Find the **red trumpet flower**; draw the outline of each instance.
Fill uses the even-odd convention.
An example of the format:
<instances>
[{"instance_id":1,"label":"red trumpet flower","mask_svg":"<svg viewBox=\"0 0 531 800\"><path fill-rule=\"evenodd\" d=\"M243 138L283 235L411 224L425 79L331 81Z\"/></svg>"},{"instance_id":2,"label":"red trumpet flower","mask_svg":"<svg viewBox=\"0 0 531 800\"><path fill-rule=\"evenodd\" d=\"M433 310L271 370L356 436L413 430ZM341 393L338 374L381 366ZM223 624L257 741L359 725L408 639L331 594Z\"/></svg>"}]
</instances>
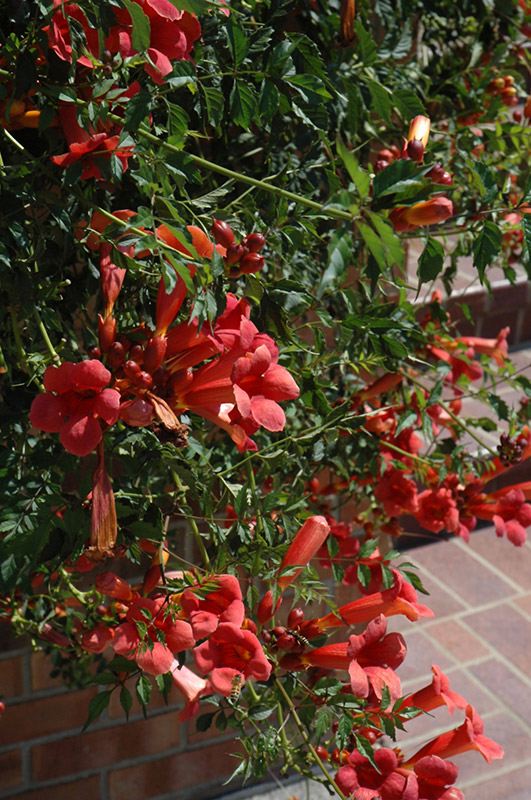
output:
<instances>
[{"instance_id":1,"label":"red trumpet flower","mask_svg":"<svg viewBox=\"0 0 531 800\"><path fill-rule=\"evenodd\" d=\"M390 213L389 218L393 225L396 231L401 232L411 231L419 227L441 223L454 215L454 210L452 201L443 196L438 196L426 201L419 202L411 206L401 206L396 208Z\"/></svg>"},{"instance_id":2,"label":"red trumpet flower","mask_svg":"<svg viewBox=\"0 0 531 800\"><path fill-rule=\"evenodd\" d=\"M59 433L61 442L67 451L78 456L86 456L95 449L102 440L103 434L100 419L106 425L112 425L117 421L119 413L120 395L113 389L105 388L111 380L111 374L99 360L94 359L77 363L65 362L58 367L52 366L48 367L44 375L44 385L47 392L34 398L30 411L30 420L32 425L48 433Z\"/></svg>"}]
</instances>

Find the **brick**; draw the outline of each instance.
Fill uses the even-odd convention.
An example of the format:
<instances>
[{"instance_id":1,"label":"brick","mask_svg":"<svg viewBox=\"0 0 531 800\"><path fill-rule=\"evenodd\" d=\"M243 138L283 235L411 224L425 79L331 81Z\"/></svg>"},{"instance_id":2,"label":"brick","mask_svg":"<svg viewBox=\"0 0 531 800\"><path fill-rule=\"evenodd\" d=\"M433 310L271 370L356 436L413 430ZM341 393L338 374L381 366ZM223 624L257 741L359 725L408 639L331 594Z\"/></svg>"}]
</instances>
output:
<instances>
[{"instance_id":1,"label":"brick","mask_svg":"<svg viewBox=\"0 0 531 800\"><path fill-rule=\"evenodd\" d=\"M490 569L479 562L462 546L455 542L450 541L427 546L415 552L415 560L429 570L448 586L463 601L474 607L497 600L501 600L509 597L515 593L511 585L496 575Z\"/></svg>"},{"instance_id":2,"label":"brick","mask_svg":"<svg viewBox=\"0 0 531 800\"><path fill-rule=\"evenodd\" d=\"M185 791L193 788L195 797L205 796L201 790L202 784L216 786L218 795L223 791L222 784L235 768L239 762L231 756L238 751L239 746L237 742L230 741L199 749L176 754L162 758L113 771L110 776L110 800L145 800L167 794L180 798Z\"/></svg>"},{"instance_id":3,"label":"brick","mask_svg":"<svg viewBox=\"0 0 531 800\"><path fill-rule=\"evenodd\" d=\"M163 696L155 686L150 702L150 711L166 709L176 711L182 708L183 703L178 699L178 692L171 687L168 696L168 703L165 703ZM108 709L108 715L110 719L125 719L125 715L120 703L119 696L119 692L114 692L111 698ZM135 687L137 677L126 682L126 686L129 690L133 699L133 704L130 713L130 718L134 718L137 716L143 716L141 705L136 696Z\"/></svg>"},{"instance_id":4,"label":"brick","mask_svg":"<svg viewBox=\"0 0 531 800\"><path fill-rule=\"evenodd\" d=\"M531 593L519 598L515 598L512 602L514 604L526 615L531 618Z\"/></svg>"},{"instance_id":5,"label":"brick","mask_svg":"<svg viewBox=\"0 0 531 800\"><path fill-rule=\"evenodd\" d=\"M504 797L507 800L529 800L531 781L531 764L523 767L519 766L509 772L502 775L490 777L487 780L476 783L466 788L466 800L499 800Z\"/></svg>"},{"instance_id":6,"label":"brick","mask_svg":"<svg viewBox=\"0 0 531 800\"><path fill-rule=\"evenodd\" d=\"M428 635L441 647L448 653L461 663L463 663L477 659L490 654L489 650L481 640L468 630L457 620L450 619L430 625Z\"/></svg>"},{"instance_id":7,"label":"brick","mask_svg":"<svg viewBox=\"0 0 531 800\"><path fill-rule=\"evenodd\" d=\"M22 782L22 758L20 749L13 749L0 754L0 793L4 789L18 787Z\"/></svg>"},{"instance_id":8,"label":"brick","mask_svg":"<svg viewBox=\"0 0 531 800\"><path fill-rule=\"evenodd\" d=\"M416 631L405 637L407 645L407 655L405 660L398 670L398 674L403 683L417 679L423 685L428 684L431 680L432 675L431 670L432 664L438 664L444 671L454 663L443 650L439 649L435 642L423 632Z\"/></svg>"},{"instance_id":9,"label":"brick","mask_svg":"<svg viewBox=\"0 0 531 800\"><path fill-rule=\"evenodd\" d=\"M530 587L531 563L531 549L524 547L515 547L504 538L498 538L491 527L488 530L481 530L474 533L471 537L469 545L472 551L481 556L494 566L516 585L516 591Z\"/></svg>"},{"instance_id":10,"label":"brick","mask_svg":"<svg viewBox=\"0 0 531 800\"><path fill-rule=\"evenodd\" d=\"M458 785L484 780L488 777L489 771L493 772L498 769L520 764L528 759L531 746L531 736L529 730L513 717L506 713L501 712L485 719L485 727L484 734L498 743L504 748L505 754L503 760L497 760L488 766L478 752L467 752L456 756L452 756L451 761L455 762L459 769L459 776ZM470 799L466 791L466 800ZM511 795L505 800L512 800Z\"/></svg>"},{"instance_id":11,"label":"brick","mask_svg":"<svg viewBox=\"0 0 531 800\"><path fill-rule=\"evenodd\" d=\"M0 622L0 653L5 654L10 651L15 650L19 650L25 647L29 644L29 638L25 637L16 636L11 626L5 622Z\"/></svg>"},{"instance_id":12,"label":"brick","mask_svg":"<svg viewBox=\"0 0 531 800\"><path fill-rule=\"evenodd\" d=\"M11 744L17 741L25 741L61 731L81 728L87 717L88 705L94 693L93 689L75 692L70 692L29 702L13 704L7 704L0 728L0 745Z\"/></svg>"},{"instance_id":13,"label":"brick","mask_svg":"<svg viewBox=\"0 0 531 800\"><path fill-rule=\"evenodd\" d=\"M497 315L502 312L514 314L521 306L526 294L527 281L523 280L511 285L497 286L494 288L490 299L488 311L495 311Z\"/></svg>"},{"instance_id":14,"label":"brick","mask_svg":"<svg viewBox=\"0 0 531 800\"><path fill-rule=\"evenodd\" d=\"M7 697L15 697L23 694L23 656L16 656L0 660L0 695Z\"/></svg>"},{"instance_id":15,"label":"brick","mask_svg":"<svg viewBox=\"0 0 531 800\"><path fill-rule=\"evenodd\" d=\"M32 774L36 780L44 781L87 770L93 770L129 759L134 759L178 747L180 743L180 724L175 711L123 725L92 731L62 739L60 746L53 742L35 746L32 750ZM68 752L68 758L64 758L64 752Z\"/></svg>"},{"instance_id":16,"label":"brick","mask_svg":"<svg viewBox=\"0 0 531 800\"><path fill-rule=\"evenodd\" d=\"M476 612L466 616L464 619L473 630L493 646L497 652L525 675L529 675L531 671L531 652L529 646L531 639L531 621L507 604L502 604L488 610Z\"/></svg>"},{"instance_id":17,"label":"brick","mask_svg":"<svg viewBox=\"0 0 531 800\"><path fill-rule=\"evenodd\" d=\"M498 313L489 312L482 318L481 336L487 338L495 338L501 329L508 326L511 330L507 340L510 345L516 343L517 328L516 321L516 316L518 309L514 309Z\"/></svg>"},{"instance_id":18,"label":"brick","mask_svg":"<svg viewBox=\"0 0 531 800\"><path fill-rule=\"evenodd\" d=\"M522 680L499 659L491 658L479 664L474 667L474 675L481 682L485 689L498 697L504 705L523 719L527 724L531 718L531 695L528 683Z\"/></svg>"},{"instance_id":19,"label":"brick","mask_svg":"<svg viewBox=\"0 0 531 800\"><path fill-rule=\"evenodd\" d=\"M60 676L53 678L49 675L53 669L53 663L49 655L41 651L42 652L36 652L31 655L31 676L32 690L39 691L51 688L63 688L64 684Z\"/></svg>"},{"instance_id":20,"label":"brick","mask_svg":"<svg viewBox=\"0 0 531 800\"><path fill-rule=\"evenodd\" d=\"M44 786L28 791L16 795L16 800L75 800L97 800L101 797L100 788L100 778L98 776L84 778L71 782L50 786ZM64 754L65 759L68 754Z\"/></svg>"}]
</instances>

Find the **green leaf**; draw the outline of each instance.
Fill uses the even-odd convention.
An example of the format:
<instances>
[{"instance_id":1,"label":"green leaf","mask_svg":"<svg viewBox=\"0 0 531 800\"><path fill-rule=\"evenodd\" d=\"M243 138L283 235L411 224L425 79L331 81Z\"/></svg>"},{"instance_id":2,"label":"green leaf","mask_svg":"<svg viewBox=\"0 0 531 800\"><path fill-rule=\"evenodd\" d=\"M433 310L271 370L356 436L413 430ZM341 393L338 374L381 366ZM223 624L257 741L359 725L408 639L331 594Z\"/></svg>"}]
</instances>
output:
<instances>
[{"instance_id":1,"label":"green leaf","mask_svg":"<svg viewBox=\"0 0 531 800\"><path fill-rule=\"evenodd\" d=\"M211 712L202 714L197 718L196 723L196 727L197 731L201 732L205 732L210 728L216 712Z\"/></svg>"},{"instance_id":2,"label":"green leaf","mask_svg":"<svg viewBox=\"0 0 531 800\"><path fill-rule=\"evenodd\" d=\"M106 690L95 695L90 702L89 706L87 719L82 730L85 731L90 725L94 721L100 717L103 712L108 706L112 691L110 690Z\"/></svg>"},{"instance_id":3,"label":"green leaf","mask_svg":"<svg viewBox=\"0 0 531 800\"><path fill-rule=\"evenodd\" d=\"M124 122L124 129L133 132L137 130L140 124L149 113L151 106L151 93L143 86L140 91L129 100L126 107Z\"/></svg>"},{"instance_id":4,"label":"green leaf","mask_svg":"<svg viewBox=\"0 0 531 800\"><path fill-rule=\"evenodd\" d=\"M387 261L385 249L382 241L376 232L368 225L361 222L357 222L356 225L365 243L376 262L381 272L386 270L387 265Z\"/></svg>"},{"instance_id":5,"label":"green leaf","mask_svg":"<svg viewBox=\"0 0 531 800\"><path fill-rule=\"evenodd\" d=\"M132 0L124 0L124 3L130 15L132 23L132 44L134 49L143 52L149 49L151 37L151 27L149 18L138 4Z\"/></svg>"},{"instance_id":6,"label":"green leaf","mask_svg":"<svg viewBox=\"0 0 531 800\"><path fill-rule=\"evenodd\" d=\"M168 122L171 144L180 147L184 144L188 130L189 118L185 110L179 106L169 103L168 105L169 111Z\"/></svg>"},{"instance_id":7,"label":"green leaf","mask_svg":"<svg viewBox=\"0 0 531 800\"><path fill-rule=\"evenodd\" d=\"M230 113L233 122L248 130L256 107L256 98L254 90L251 85L242 80L234 80L230 96Z\"/></svg>"},{"instance_id":8,"label":"green leaf","mask_svg":"<svg viewBox=\"0 0 531 800\"><path fill-rule=\"evenodd\" d=\"M498 225L491 221L487 220L484 225L479 235L475 240L473 244L473 265L477 268L481 280L483 280L486 268L492 263L501 250L502 238L502 234Z\"/></svg>"},{"instance_id":9,"label":"green leaf","mask_svg":"<svg viewBox=\"0 0 531 800\"><path fill-rule=\"evenodd\" d=\"M237 25L232 16L231 16L227 24L227 32L230 46L235 66L238 67L242 62L247 54L249 47L249 43L243 30Z\"/></svg>"},{"instance_id":10,"label":"green leaf","mask_svg":"<svg viewBox=\"0 0 531 800\"><path fill-rule=\"evenodd\" d=\"M385 250L386 260L389 267L397 266L400 267L403 265L405 256L403 243L399 236L395 232L393 227L378 214L374 212L368 211L368 216L373 226L380 237Z\"/></svg>"},{"instance_id":11,"label":"green leaf","mask_svg":"<svg viewBox=\"0 0 531 800\"><path fill-rule=\"evenodd\" d=\"M522 226L524 234L524 241L525 243L529 261L531 264L531 214L525 214L522 222Z\"/></svg>"},{"instance_id":12,"label":"green leaf","mask_svg":"<svg viewBox=\"0 0 531 800\"><path fill-rule=\"evenodd\" d=\"M437 240L429 237L423 251L419 259L417 272L419 279L419 284L425 283L434 280L443 269L445 253L443 245Z\"/></svg>"},{"instance_id":13,"label":"green leaf","mask_svg":"<svg viewBox=\"0 0 531 800\"><path fill-rule=\"evenodd\" d=\"M336 143L337 151L359 194L362 199L368 196L370 188L370 177L368 172L360 167L359 163L354 153L350 151L340 137L338 136Z\"/></svg>"},{"instance_id":14,"label":"green leaf","mask_svg":"<svg viewBox=\"0 0 531 800\"><path fill-rule=\"evenodd\" d=\"M303 98L308 102L312 101L311 94L316 95L325 99L331 99L331 95L325 87L322 80L315 75L307 74L299 74L285 78L286 83L297 89Z\"/></svg>"},{"instance_id":15,"label":"green leaf","mask_svg":"<svg viewBox=\"0 0 531 800\"><path fill-rule=\"evenodd\" d=\"M204 93L208 120L210 124L216 127L220 124L223 114L225 102L223 92L219 89L215 87L208 87L201 83L201 87Z\"/></svg>"},{"instance_id":16,"label":"green leaf","mask_svg":"<svg viewBox=\"0 0 531 800\"><path fill-rule=\"evenodd\" d=\"M377 57L377 46L371 34L363 25L361 21L358 18L355 23L355 29L357 40L356 52L363 64L367 66L373 64Z\"/></svg>"},{"instance_id":17,"label":"green leaf","mask_svg":"<svg viewBox=\"0 0 531 800\"><path fill-rule=\"evenodd\" d=\"M413 117L420 114L426 114L426 109L416 93L410 89L405 88L403 89L396 89L393 93L393 101L405 120L408 120Z\"/></svg>"},{"instance_id":18,"label":"green leaf","mask_svg":"<svg viewBox=\"0 0 531 800\"><path fill-rule=\"evenodd\" d=\"M398 159L376 175L374 179L374 199L398 192L404 188L416 184L420 187L422 186L422 179L419 173L419 168L413 161L404 159Z\"/></svg>"},{"instance_id":19,"label":"green leaf","mask_svg":"<svg viewBox=\"0 0 531 800\"><path fill-rule=\"evenodd\" d=\"M479 177L479 182L475 181L481 195L485 202L490 202L494 199L498 192L498 187L494 172L486 165L481 162L478 162L473 165L474 170Z\"/></svg>"},{"instance_id":20,"label":"green leaf","mask_svg":"<svg viewBox=\"0 0 531 800\"><path fill-rule=\"evenodd\" d=\"M126 715L126 718L129 719L129 714L132 707L132 696L128 689L123 685L120 692L120 703Z\"/></svg>"},{"instance_id":21,"label":"green leaf","mask_svg":"<svg viewBox=\"0 0 531 800\"><path fill-rule=\"evenodd\" d=\"M136 686L136 693L138 698L140 702L144 707L148 705L151 697L152 689L152 685L150 680L147 675L141 675L138 680Z\"/></svg>"},{"instance_id":22,"label":"green leaf","mask_svg":"<svg viewBox=\"0 0 531 800\"><path fill-rule=\"evenodd\" d=\"M372 80L368 80L366 81L371 97L371 106L372 110L379 114L381 118L390 124L393 107L391 92L379 82Z\"/></svg>"},{"instance_id":23,"label":"green leaf","mask_svg":"<svg viewBox=\"0 0 531 800\"><path fill-rule=\"evenodd\" d=\"M265 79L262 84L259 99L259 113L261 118L266 122L270 122L278 111L279 109L279 101L280 97L279 92L276 86L272 81Z\"/></svg>"}]
</instances>

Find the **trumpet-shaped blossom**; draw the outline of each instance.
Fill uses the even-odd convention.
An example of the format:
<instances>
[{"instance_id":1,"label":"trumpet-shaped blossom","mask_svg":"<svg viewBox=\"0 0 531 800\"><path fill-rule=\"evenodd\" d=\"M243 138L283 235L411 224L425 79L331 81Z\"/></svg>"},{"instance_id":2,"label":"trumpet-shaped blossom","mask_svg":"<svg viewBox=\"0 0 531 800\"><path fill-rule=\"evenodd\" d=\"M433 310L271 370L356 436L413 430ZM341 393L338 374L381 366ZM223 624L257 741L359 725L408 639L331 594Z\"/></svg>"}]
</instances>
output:
<instances>
[{"instance_id":1,"label":"trumpet-shaped blossom","mask_svg":"<svg viewBox=\"0 0 531 800\"><path fill-rule=\"evenodd\" d=\"M381 503L386 514L390 516L397 516L404 513L414 514L418 508L418 500L417 489L415 483L404 475L404 471L389 467L383 475L379 478L375 491L375 497Z\"/></svg>"},{"instance_id":2,"label":"trumpet-shaped blossom","mask_svg":"<svg viewBox=\"0 0 531 800\"><path fill-rule=\"evenodd\" d=\"M435 755L445 759L470 750L477 750L489 764L493 760L502 758L504 754L503 748L493 740L484 735L484 723L479 715L472 706L468 705L466 709L466 716L464 722L458 727L438 736L424 746L408 760L408 766L417 763L426 756L431 756Z\"/></svg>"},{"instance_id":3,"label":"trumpet-shaped blossom","mask_svg":"<svg viewBox=\"0 0 531 800\"><path fill-rule=\"evenodd\" d=\"M200 24L195 16L189 12L177 9L169 0L133 0L149 20L150 39L144 69L156 83L162 84L165 78L172 70L172 61L188 59L194 44L201 34ZM85 52L77 57L77 63L84 67L91 68L102 60L103 54L100 49L100 38L99 31L91 25L79 5L61 0L54 0L54 12L50 25L43 29L48 38L49 46L59 58L70 63L73 59L72 38L70 20L74 21L82 30L85 38ZM102 41L102 49L114 55L119 54L124 59L134 55L138 52L133 46L132 27L132 19L128 9L114 8L115 21Z\"/></svg>"},{"instance_id":4,"label":"trumpet-shaped blossom","mask_svg":"<svg viewBox=\"0 0 531 800\"><path fill-rule=\"evenodd\" d=\"M268 680L272 667L265 655L258 639L251 631L242 629L232 623L222 622L207 640L195 648L193 652L199 672L204 675L209 674L209 679L217 692L227 696L232 692L234 678L238 677L242 680L253 678L260 680Z\"/></svg>"},{"instance_id":5,"label":"trumpet-shaped blossom","mask_svg":"<svg viewBox=\"0 0 531 800\"><path fill-rule=\"evenodd\" d=\"M433 678L430 684L408 696L404 699L403 706L414 706L426 712L431 711L445 704L451 714L457 709L464 709L468 706L466 700L460 695L451 689L449 679L437 665L432 665Z\"/></svg>"},{"instance_id":6,"label":"trumpet-shaped blossom","mask_svg":"<svg viewBox=\"0 0 531 800\"><path fill-rule=\"evenodd\" d=\"M206 580L202 584L186 589L180 597L180 604L191 624L194 635L198 640L214 632L220 623L228 622L238 626L242 625L245 613L241 589L238 579L234 575L223 574L212 577L212 581Z\"/></svg>"},{"instance_id":7,"label":"trumpet-shaped blossom","mask_svg":"<svg viewBox=\"0 0 531 800\"><path fill-rule=\"evenodd\" d=\"M400 755L394 750L383 747L374 752L374 765L356 750L348 756L348 764L340 768L336 775L336 782L345 795L356 800L465 800L462 792L452 785L458 777L457 767L452 763L436 756L431 756L421 759L412 767L406 767L401 762Z\"/></svg>"},{"instance_id":8,"label":"trumpet-shaped blossom","mask_svg":"<svg viewBox=\"0 0 531 800\"><path fill-rule=\"evenodd\" d=\"M107 130L86 130L80 126L77 120L76 106L72 103L62 103L59 109L59 117L62 129L68 145L68 152L61 155L53 156L51 160L55 165L65 169L78 162L82 165L80 179L90 179L103 180L105 176L102 170L111 157L117 158L124 173L128 167L128 160L134 152L134 145L121 145L121 130L114 128Z\"/></svg>"},{"instance_id":9,"label":"trumpet-shaped blossom","mask_svg":"<svg viewBox=\"0 0 531 800\"><path fill-rule=\"evenodd\" d=\"M418 495L418 510L415 515L420 524L427 530L437 533L444 531L453 532L457 532L459 528L459 513L453 493L450 489L444 487L440 487L435 489L428 489Z\"/></svg>"},{"instance_id":10,"label":"trumpet-shaped blossom","mask_svg":"<svg viewBox=\"0 0 531 800\"><path fill-rule=\"evenodd\" d=\"M395 586L387 590L370 594L339 607L336 612L332 612L320 618L305 621L301 626L301 632L306 636L311 638L331 628L368 622L382 614L386 617L397 615L404 615L411 621L415 621L422 616L429 617L433 616L433 612L426 606L417 602L417 594L414 588L397 575Z\"/></svg>"},{"instance_id":11,"label":"trumpet-shaped blossom","mask_svg":"<svg viewBox=\"0 0 531 800\"><path fill-rule=\"evenodd\" d=\"M38 395L33 401L30 411L30 420L32 425L48 433L59 433L61 442L67 451L78 456L86 456L95 449L102 440L103 434L101 423L112 425L117 421L119 413L120 395L115 389L106 388L111 379L111 374L98 359L93 359L77 363L63 362L59 367L51 366L44 373L44 384L47 393Z\"/></svg>"},{"instance_id":12,"label":"trumpet-shaped blossom","mask_svg":"<svg viewBox=\"0 0 531 800\"><path fill-rule=\"evenodd\" d=\"M114 629L112 646L116 653L136 662L141 669L153 675L163 674L169 671L174 661L175 654L194 647L195 641L191 626L186 620L173 618L164 598L153 600L149 598L139 598L130 605L126 615L126 621Z\"/></svg>"},{"instance_id":13,"label":"trumpet-shaped blossom","mask_svg":"<svg viewBox=\"0 0 531 800\"><path fill-rule=\"evenodd\" d=\"M419 227L442 223L454 215L454 210L452 201L443 196L438 196L426 201L422 201L410 206L401 206L396 208L390 213L389 218L397 232L406 232L414 230Z\"/></svg>"}]
</instances>

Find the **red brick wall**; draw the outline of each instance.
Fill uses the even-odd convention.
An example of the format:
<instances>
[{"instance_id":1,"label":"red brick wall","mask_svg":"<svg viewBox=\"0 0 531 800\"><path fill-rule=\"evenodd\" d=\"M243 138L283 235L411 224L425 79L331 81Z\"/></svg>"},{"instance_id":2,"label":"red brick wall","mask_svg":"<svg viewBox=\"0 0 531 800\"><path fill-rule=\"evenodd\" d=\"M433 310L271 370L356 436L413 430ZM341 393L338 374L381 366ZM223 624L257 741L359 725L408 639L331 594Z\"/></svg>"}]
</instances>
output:
<instances>
[{"instance_id":1,"label":"red brick wall","mask_svg":"<svg viewBox=\"0 0 531 800\"><path fill-rule=\"evenodd\" d=\"M221 795L224 790L222 784L238 763L230 756L238 749L230 733L220 734L215 730L200 734L195 731L195 723L183 724L178 720L179 704L177 693L170 695L168 707L161 702L152 706L148 719L144 721L139 707L134 705L128 724L119 705L113 698L106 714L83 735L80 730L86 718L88 703L95 690L67 691L58 680L49 678L51 664L42 654L32 654L24 643L11 637L8 631L0 629L0 692L6 701L6 711L0 722L0 799L19 800L148 800L155 798L178 800L201 800Z\"/></svg>"}]
</instances>

